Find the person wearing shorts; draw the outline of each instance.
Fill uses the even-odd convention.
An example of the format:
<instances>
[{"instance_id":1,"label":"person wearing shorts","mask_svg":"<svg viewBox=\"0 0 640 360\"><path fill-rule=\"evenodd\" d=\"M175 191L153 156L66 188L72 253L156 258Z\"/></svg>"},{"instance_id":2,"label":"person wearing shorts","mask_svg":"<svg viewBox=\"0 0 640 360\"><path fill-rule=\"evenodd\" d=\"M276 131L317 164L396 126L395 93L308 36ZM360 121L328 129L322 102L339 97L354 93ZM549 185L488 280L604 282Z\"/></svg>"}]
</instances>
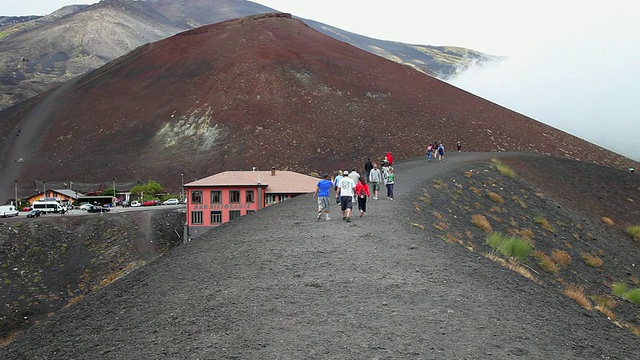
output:
<instances>
[{"instance_id":1,"label":"person wearing shorts","mask_svg":"<svg viewBox=\"0 0 640 360\"><path fill-rule=\"evenodd\" d=\"M315 199L317 196L318 208L317 219L321 219L322 214L323 209L325 213L325 220L330 220L329 213L330 195L330 191L333 186L333 183L330 179L330 175L326 173L323 175L323 179L318 182L316 190L313 196Z\"/></svg>"},{"instance_id":2,"label":"person wearing shorts","mask_svg":"<svg viewBox=\"0 0 640 360\"><path fill-rule=\"evenodd\" d=\"M340 198L342 214L343 218L346 222L351 222L350 215L352 210L353 198L354 197L356 184L352 179L348 177L348 171L345 171L344 175L339 183L338 190L338 194Z\"/></svg>"},{"instance_id":3,"label":"person wearing shorts","mask_svg":"<svg viewBox=\"0 0 640 360\"><path fill-rule=\"evenodd\" d=\"M371 185L371 191L373 194L373 199L376 200L378 199L378 194L380 190L380 183L382 179L382 176L377 164L373 163L373 168L371 171L369 175L369 182Z\"/></svg>"}]
</instances>

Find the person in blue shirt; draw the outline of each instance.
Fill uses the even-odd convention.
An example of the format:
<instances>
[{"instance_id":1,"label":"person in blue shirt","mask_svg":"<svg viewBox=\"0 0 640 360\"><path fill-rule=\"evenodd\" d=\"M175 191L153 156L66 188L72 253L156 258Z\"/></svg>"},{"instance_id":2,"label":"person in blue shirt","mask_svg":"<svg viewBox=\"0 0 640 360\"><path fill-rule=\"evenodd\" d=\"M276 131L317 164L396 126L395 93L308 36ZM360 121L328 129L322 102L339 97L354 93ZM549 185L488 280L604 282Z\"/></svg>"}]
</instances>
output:
<instances>
[{"instance_id":1,"label":"person in blue shirt","mask_svg":"<svg viewBox=\"0 0 640 360\"><path fill-rule=\"evenodd\" d=\"M326 173L323 175L323 179L318 182L316 190L314 193L313 197L317 198L318 208L317 219L321 219L323 209L325 213L325 220L330 220L329 213L330 195L330 191L334 184L330 179L330 175Z\"/></svg>"}]
</instances>

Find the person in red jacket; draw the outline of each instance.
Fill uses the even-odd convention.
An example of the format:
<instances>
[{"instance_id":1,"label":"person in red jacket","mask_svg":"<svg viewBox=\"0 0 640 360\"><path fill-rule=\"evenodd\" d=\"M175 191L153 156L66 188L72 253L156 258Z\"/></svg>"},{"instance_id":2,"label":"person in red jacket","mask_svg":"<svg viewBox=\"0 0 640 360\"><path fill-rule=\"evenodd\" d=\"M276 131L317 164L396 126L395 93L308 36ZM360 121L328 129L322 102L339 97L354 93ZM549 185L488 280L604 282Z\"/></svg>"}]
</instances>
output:
<instances>
[{"instance_id":1,"label":"person in red jacket","mask_svg":"<svg viewBox=\"0 0 640 360\"><path fill-rule=\"evenodd\" d=\"M393 158L390 152L387 152L386 155L386 159L388 163L389 166L390 164L390 167L393 163Z\"/></svg>"},{"instance_id":2,"label":"person in red jacket","mask_svg":"<svg viewBox=\"0 0 640 360\"><path fill-rule=\"evenodd\" d=\"M360 212L360 217L363 217L366 211L366 204L367 200L370 196L369 186L366 182L365 178L361 176L357 184L356 183L355 193L357 197L358 204L358 208Z\"/></svg>"}]
</instances>

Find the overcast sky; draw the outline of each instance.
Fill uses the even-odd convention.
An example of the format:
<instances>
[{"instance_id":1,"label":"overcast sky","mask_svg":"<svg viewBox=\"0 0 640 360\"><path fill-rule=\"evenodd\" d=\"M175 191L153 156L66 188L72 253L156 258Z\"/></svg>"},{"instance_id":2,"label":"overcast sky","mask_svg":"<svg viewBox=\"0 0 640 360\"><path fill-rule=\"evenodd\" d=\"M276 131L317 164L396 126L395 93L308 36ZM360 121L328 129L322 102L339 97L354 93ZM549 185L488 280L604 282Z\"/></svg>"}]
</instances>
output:
<instances>
[{"instance_id":1,"label":"overcast sky","mask_svg":"<svg viewBox=\"0 0 640 360\"><path fill-rule=\"evenodd\" d=\"M506 107L640 161L640 71L637 64L640 54L640 28L637 13L628 8L631 2L626 0L395 0L256 0L260 4L301 17L315 20L349 31L375 38L418 44L460 46L495 55L508 56L507 60L496 66L471 71L451 83ZM66 4L79 3L94 3L98 1L48 0L1 0L0 15L47 14Z\"/></svg>"}]
</instances>

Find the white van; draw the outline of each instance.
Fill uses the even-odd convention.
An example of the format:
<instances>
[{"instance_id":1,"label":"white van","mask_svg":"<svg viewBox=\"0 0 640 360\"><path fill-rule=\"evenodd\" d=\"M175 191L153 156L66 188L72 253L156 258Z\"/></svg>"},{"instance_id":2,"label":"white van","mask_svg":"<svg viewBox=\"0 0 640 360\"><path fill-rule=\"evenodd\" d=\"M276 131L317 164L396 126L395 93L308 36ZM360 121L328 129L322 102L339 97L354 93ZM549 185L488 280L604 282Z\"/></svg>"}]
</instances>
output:
<instances>
[{"instance_id":1,"label":"white van","mask_svg":"<svg viewBox=\"0 0 640 360\"><path fill-rule=\"evenodd\" d=\"M6 218L7 217L14 216L18 216L19 212L18 211L15 207L14 205L3 205L1 206L0 207L0 217Z\"/></svg>"},{"instance_id":2,"label":"white van","mask_svg":"<svg viewBox=\"0 0 640 360\"><path fill-rule=\"evenodd\" d=\"M39 210L44 213L61 213L65 210L64 209L60 203L56 201L51 200L47 200L43 201L35 201L32 206L33 209L38 210Z\"/></svg>"}]
</instances>

